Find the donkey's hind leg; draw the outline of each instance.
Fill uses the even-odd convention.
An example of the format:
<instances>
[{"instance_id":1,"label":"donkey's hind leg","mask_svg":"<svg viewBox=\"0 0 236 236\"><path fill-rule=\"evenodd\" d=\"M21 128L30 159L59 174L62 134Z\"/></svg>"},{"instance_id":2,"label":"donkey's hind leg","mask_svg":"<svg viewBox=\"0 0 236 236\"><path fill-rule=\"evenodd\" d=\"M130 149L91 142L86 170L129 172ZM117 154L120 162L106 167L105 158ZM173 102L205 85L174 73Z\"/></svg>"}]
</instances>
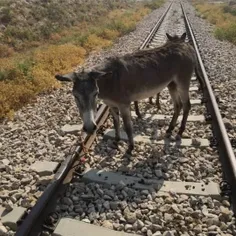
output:
<instances>
[{"instance_id":1,"label":"donkey's hind leg","mask_svg":"<svg viewBox=\"0 0 236 236\"><path fill-rule=\"evenodd\" d=\"M171 121L169 127L166 132L167 137L171 136L172 132L174 129L179 115L182 107L182 103L179 95L177 90L177 86L176 86L175 82L171 82L168 86L169 92L173 101L174 107L174 113Z\"/></svg>"},{"instance_id":2,"label":"donkey's hind leg","mask_svg":"<svg viewBox=\"0 0 236 236\"><path fill-rule=\"evenodd\" d=\"M161 108L160 103L159 99L160 101L160 93L157 93L156 97L156 101L157 109L160 110Z\"/></svg>"},{"instance_id":3,"label":"donkey's hind leg","mask_svg":"<svg viewBox=\"0 0 236 236\"><path fill-rule=\"evenodd\" d=\"M112 114L114 124L115 132L115 140L118 142L120 139L120 121L119 112L118 108L114 107L111 107L110 109Z\"/></svg>"},{"instance_id":4,"label":"donkey's hind leg","mask_svg":"<svg viewBox=\"0 0 236 236\"><path fill-rule=\"evenodd\" d=\"M153 97L149 97L149 104L153 105L153 101L152 100Z\"/></svg>"},{"instance_id":5,"label":"donkey's hind leg","mask_svg":"<svg viewBox=\"0 0 236 236\"><path fill-rule=\"evenodd\" d=\"M128 154L132 154L131 153L134 148L133 131L131 117L130 104L128 105L123 105L119 107L120 112L123 120L124 126L125 131L128 137L129 142L129 146L127 152Z\"/></svg>"},{"instance_id":6,"label":"donkey's hind leg","mask_svg":"<svg viewBox=\"0 0 236 236\"><path fill-rule=\"evenodd\" d=\"M139 110L138 102L136 101L134 101L135 112L138 118L141 119L142 117L142 116Z\"/></svg>"},{"instance_id":7,"label":"donkey's hind leg","mask_svg":"<svg viewBox=\"0 0 236 236\"><path fill-rule=\"evenodd\" d=\"M180 128L178 134L177 138L180 139L185 129L187 120L191 106L189 95L189 90L187 89L182 89L184 90L180 90L179 93L180 98L183 105L183 116Z\"/></svg>"}]
</instances>

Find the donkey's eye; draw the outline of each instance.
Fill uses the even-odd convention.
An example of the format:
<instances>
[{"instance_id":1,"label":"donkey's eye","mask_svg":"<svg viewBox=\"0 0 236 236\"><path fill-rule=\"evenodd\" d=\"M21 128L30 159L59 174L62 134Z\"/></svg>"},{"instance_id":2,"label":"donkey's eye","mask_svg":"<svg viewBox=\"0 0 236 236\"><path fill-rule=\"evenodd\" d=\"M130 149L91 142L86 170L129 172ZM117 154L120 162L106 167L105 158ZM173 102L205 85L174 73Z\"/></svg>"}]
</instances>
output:
<instances>
[{"instance_id":1,"label":"donkey's eye","mask_svg":"<svg viewBox=\"0 0 236 236\"><path fill-rule=\"evenodd\" d=\"M95 98L98 94L98 93L97 91L94 95Z\"/></svg>"}]
</instances>

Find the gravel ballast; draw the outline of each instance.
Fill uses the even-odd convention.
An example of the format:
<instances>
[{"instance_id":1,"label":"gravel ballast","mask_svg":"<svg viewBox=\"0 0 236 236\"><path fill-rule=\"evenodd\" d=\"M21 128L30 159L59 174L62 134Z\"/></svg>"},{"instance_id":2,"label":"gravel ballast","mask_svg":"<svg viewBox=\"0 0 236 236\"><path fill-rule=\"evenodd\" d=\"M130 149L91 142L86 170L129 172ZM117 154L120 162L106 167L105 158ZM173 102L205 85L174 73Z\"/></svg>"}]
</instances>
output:
<instances>
[{"instance_id":1,"label":"gravel ballast","mask_svg":"<svg viewBox=\"0 0 236 236\"><path fill-rule=\"evenodd\" d=\"M71 91L71 85L65 84L63 87L49 94L44 94L37 97L37 101L33 104L29 104L17 112L13 121L4 120L0 126L0 170L1 174L0 183L0 206L11 210L13 206L29 207L34 205L37 199L41 194L53 176L40 176L29 168L35 161L51 161L59 163L64 160L72 145L77 142L81 131L67 132L69 128L65 125L82 125ZM150 14L137 24L136 30L125 36L119 39L111 50L105 50L101 52L92 54L86 61L86 66L102 61L105 57L114 55L115 53L124 54L138 49L142 42L144 36L148 34L168 4L167 2L165 5ZM1 232L6 230L1 224L1 217L0 220Z\"/></svg>"},{"instance_id":2,"label":"gravel ballast","mask_svg":"<svg viewBox=\"0 0 236 236\"><path fill-rule=\"evenodd\" d=\"M235 220L230 209L230 204L227 199L214 199L210 197L196 197L176 194L172 192L161 196L154 191L138 191L128 187L112 186L108 188L94 183L86 184L80 182L71 184L64 197L58 200L57 210L64 216L70 216L82 221L121 231L132 232L142 235L227 235L235 235ZM0 130L0 159L1 183L0 206L10 209L14 206L21 206L26 207L33 206L52 176L41 176L30 170L31 164L38 160L60 162L64 160L66 154L77 140L81 131L69 132L65 131L65 125L82 125L71 92L71 85L66 85L49 95L38 96L36 104L29 105L17 112L14 121L1 123ZM203 150L196 148L170 148L166 150L161 147L138 143L133 157L123 155L128 145L121 141L119 145L119 150L115 149L113 144L110 140L104 141L100 135L95 148L90 154L90 167L99 169L118 170L133 176L157 177L164 180L183 181L213 181L217 183L221 181L221 168L218 158L217 152L209 147ZM186 11L195 31L207 72L215 93L221 101L219 107L227 119L229 135L235 137L235 125L236 119L234 102L236 85L235 79L236 71L236 47L226 42L221 42L212 36L213 27L204 20L198 17L194 9L188 2L184 1ZM148 33L169 3L168 0L164 6L156 10L140 22L135 31L119 39L112 49L93 54L86 61L87 66L93 65L112 55L123 54L137 50ZM164 133L169 123L144 122L146 120L134 120L134 129L142 135L150 135L154 137ZM188 122L186 129L186 137L195 138L210 138L210 126ZM155 106L140 102L141 113L157 114ZM179 9L172 16L168 30L171 35L175 32L175 24L178 18ZM201 106L196 106L191 108L191 114L199 115L204 113L205 109ZM171 105L162 104L161 114L172 114ZM169 99L168 92L161 92L161 99ZM112 122L110 118L106 128L112 128ZM0 223L0 232L6 230ZM199 95L192 93L193 98L199 98Z\"/></svg>"},{"instance_id":3,"label":"gravel ballast","mask_svg":"<svg viewBox=\"0 0 236 236\"><path fill-rule=\"evenodd\" d=\"M78 181L71 184L64 196L58 200L57 210L65 217L72 217L87 223L90 223L111 229L148 236L169 235L235 235L235 221L228 199L221 197L217 199L212 197L192 196L171 192L162 195L155 191L142 190L138 191L126 186L120 185L107 187L95 183L85 184ZM217 151L209 147L203 149L195 147L180 148L176 147L166 147L140 142L136 143L136 148L132 156L125 154L128 144L120 140L117 150L112 140L103 140L103 136L98 136L97 141L92 147L88 160L87 167L89 168L112 171L142 178L156 178L160 180L195 182L214 182L219 184L222 180L222 173ZM159 138L165 133L169 121L151 121L144 118L142 120L133 119L134 130L137 134ZM184 138L211 138L212 132L208 124L188 121ZM182 34L183 32L180 26L181 12L177 2L175 3L169 20L167 32L173 35L175 33ZM138 103L142 114L157 114L157 108L142 101ZM161 109L158 114L172 115L173 111L172 104L161 104ZM191 107L190 115L200 115L206 112L205 108L199 104ZM191 92L191 99L201 99L201 95L196 92ZM164 91L161 94L161 99L169 99L168 92ZM112 119L109 119L106 128L113 128ZM192 8L187 2L185 6L188 10ZM194 25L196 19L191 19Z\"/></svg>"}]
</instances>

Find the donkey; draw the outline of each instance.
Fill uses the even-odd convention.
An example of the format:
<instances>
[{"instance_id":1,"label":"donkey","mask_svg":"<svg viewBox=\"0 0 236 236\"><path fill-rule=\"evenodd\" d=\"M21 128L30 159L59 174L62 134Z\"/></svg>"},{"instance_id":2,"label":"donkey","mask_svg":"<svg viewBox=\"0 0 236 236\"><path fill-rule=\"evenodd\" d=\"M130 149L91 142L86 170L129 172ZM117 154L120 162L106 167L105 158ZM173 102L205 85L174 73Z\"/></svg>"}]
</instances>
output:
<instances>
[{"instance_id":1,"label":"donkey","mask_svg":"<svg viewBox=\"0 0 236 236\"><path fill-rule=\"evenodd\" d=\"M195 72L198 79L200 83L200 89L203 90L205 86L204 81L204 80L200 71L199 65L197 63L196 67ZM180 37L180 38L175 36L173 37L166 33L167 39L167 43L169 41L175 42L173 41L180 42L185 42L185 37ZM135 112L138 118L142 119L142 116L139 109L138 102L139 101L134 101ZM160 101L160 91L156 96L156 102L157 110L160 110L161 108ZM153 98L154 97L149 97L149 103L153 105L154 104L152 100Z\"/></svg>"},{"instance_id":2,"label":"donkey","mask_svg":"<svg viewBox=\"0 0 236 236\"><path fill-rule=\"evenodd\" d=\"M183 107L183 118L176 138L181 138L184 131L191 106L189 96L189 89L191 77L196 66L197 59L195 51L191 45L184 42L186 36L186 32L180 37L174 36L175 40L166 42L163 46L157 48L141 51L137 51L133 53L111 58L106 62L92 68L89 68L81 72L73 72L63 75L56 75L55 78L60 81L68 81L73 82L73 89L72 91L83 121L83 129L86 133L91 134L96 130L97 126L95 122L96 102L97 96L101 99L111 108L111 112L113 116L115 132L115 137L117 141L120 139L120 126L119 111L124 123L124 128L127 134L129 145L127 153L131 153L134 148L133 132L130 107L132 101L136 101L150 97L160 92L166 87L168 87L174 106L174 114L167 130L167 135L171 135L176 123L181 110Z\"/></svg>"}]
</instances>

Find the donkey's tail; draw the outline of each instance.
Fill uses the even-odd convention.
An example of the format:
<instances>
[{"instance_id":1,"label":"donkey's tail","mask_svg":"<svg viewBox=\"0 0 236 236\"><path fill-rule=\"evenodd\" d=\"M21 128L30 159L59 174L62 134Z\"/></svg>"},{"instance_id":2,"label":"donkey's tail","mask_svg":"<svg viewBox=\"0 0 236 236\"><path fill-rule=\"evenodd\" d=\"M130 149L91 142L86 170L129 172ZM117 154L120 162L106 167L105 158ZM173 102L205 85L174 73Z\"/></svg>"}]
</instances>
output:
<instances>
[{"instance_id":1,"label":"donkey's tail","mask_svg":"<svg viewBox=\"0 0 236 236\"><path fill-rule=\"evenodd\" d=\"M200 68L199 62L197 60L195 68L195 73L198 80L200 84L200 89L202 90L204 89L206 85L205 86L205 81L203 77L203 75Z\"/></svg>"}]
</instances>

